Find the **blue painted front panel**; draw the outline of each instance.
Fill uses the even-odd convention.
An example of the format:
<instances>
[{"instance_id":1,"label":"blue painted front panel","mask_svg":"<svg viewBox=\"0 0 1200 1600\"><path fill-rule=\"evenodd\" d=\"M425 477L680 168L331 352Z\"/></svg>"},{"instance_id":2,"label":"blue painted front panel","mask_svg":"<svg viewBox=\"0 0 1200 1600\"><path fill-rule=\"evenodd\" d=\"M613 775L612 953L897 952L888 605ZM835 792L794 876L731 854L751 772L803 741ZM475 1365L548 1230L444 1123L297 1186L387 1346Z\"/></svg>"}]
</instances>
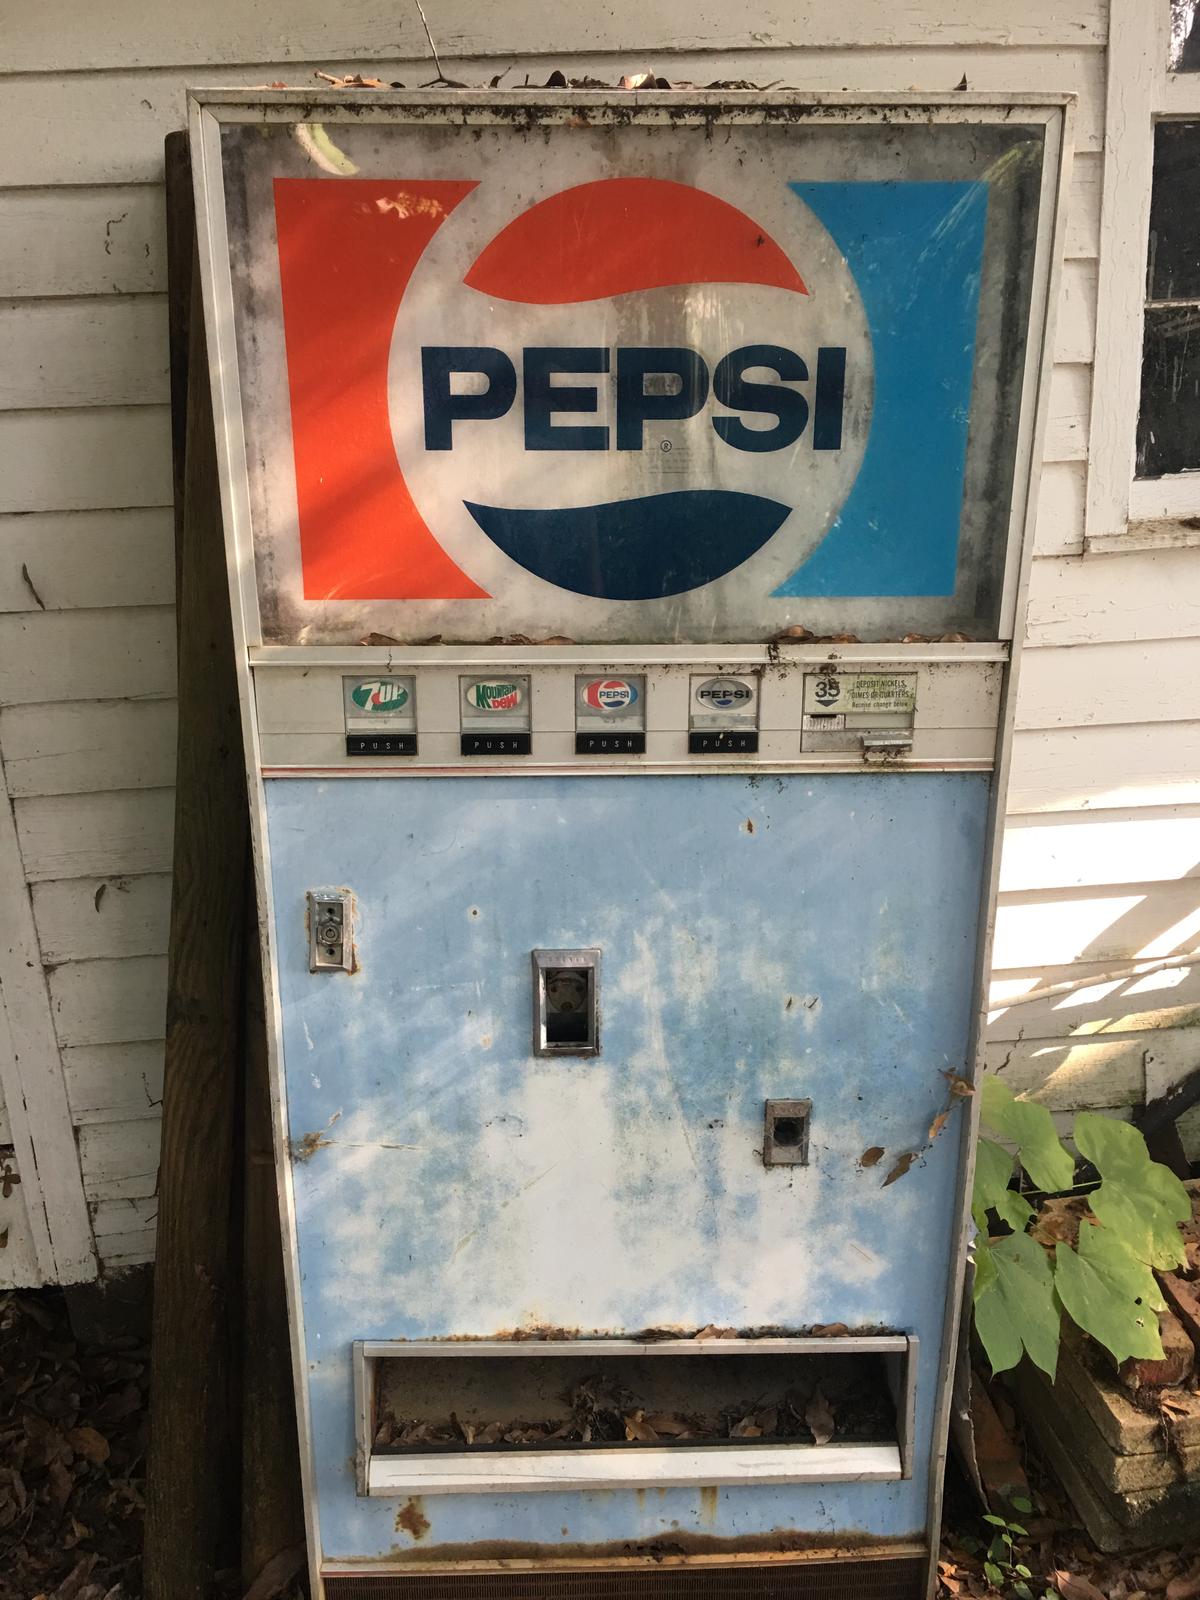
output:
<instances>
[{"instance_id":1,"label":"blue painted front panel","mask_svg":"<svg viewBox=\"0 0 1200 1600\"><path fill-rule=\"evenodd\" d=\"M326 1142L293 1170L321 1535L326 1560L375 1557L413 1544L395 1525L396 1503L355 1497L350 1345L354 1339L491 1335L534 1323L604 1334L664 1325L884 1325L921 1336L917 1460L911 1482L693 1491L426 1497L423 1553L463 1540L568 1543L642 1540L679 1530L730 1538L774 1529L906 1535L924 1528L930 1431L950 1255L958 1138L951 1129L900 1182L881 1188L892 1157L922 1144L947 1095L942 1069L964 1067L990 781L985 774L272 781L266 784L289 1116L293 1141L317 1133ZM531 1055L531 948L602 947L603 1053L596 1059L538 1060ZM333 885L355 892L359 970L353 975L308 973L304 891ZM765 1097L812 1098L810 1166L766 1170L759 1157ZM865 1171L857 1157L874 1144L889 1154Z\"/></svg>"}]
</instances>

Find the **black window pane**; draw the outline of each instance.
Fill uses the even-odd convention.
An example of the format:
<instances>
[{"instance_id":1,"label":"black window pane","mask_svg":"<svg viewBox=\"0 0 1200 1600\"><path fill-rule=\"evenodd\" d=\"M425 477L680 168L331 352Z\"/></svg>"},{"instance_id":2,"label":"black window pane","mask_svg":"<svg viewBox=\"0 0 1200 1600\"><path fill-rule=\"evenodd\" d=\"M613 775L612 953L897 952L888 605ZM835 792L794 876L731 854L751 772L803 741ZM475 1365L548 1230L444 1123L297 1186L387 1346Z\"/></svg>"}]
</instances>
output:
<instances>
[{"instance_id":1,"label":"black window pane","mask_svg":"<svg viewBox=\"0 0 1200 1600\"><path fill-rule=\"evenodd\" d=\"M1170 122L1156 124L1148 261L1147 300L1200 299L1200 122Z\"/></svg>"},{"instance_id":2,"label":"black window pane","mask_svg":"<svg viewBox=\"0 0 1200 1600\"><path fill-rule=\"evenodd\" d=\"M1197 5L1197 0L1170 0L1171 13L1170 67L1173 72L1200 71L1200 9Z\"/></svg>"},{"instance_id":3,"label":"black window pane","mask_svg":"<svg viewBox=\"0 0 1200 1600\"><path fill-rule=\"evenodd\" d=\"M1137 445L1137 476L1151 478L1200 468L1200 306L1174 307L1150 306L1146 311L1141 397Z\"/></svg>"}]
</instances>

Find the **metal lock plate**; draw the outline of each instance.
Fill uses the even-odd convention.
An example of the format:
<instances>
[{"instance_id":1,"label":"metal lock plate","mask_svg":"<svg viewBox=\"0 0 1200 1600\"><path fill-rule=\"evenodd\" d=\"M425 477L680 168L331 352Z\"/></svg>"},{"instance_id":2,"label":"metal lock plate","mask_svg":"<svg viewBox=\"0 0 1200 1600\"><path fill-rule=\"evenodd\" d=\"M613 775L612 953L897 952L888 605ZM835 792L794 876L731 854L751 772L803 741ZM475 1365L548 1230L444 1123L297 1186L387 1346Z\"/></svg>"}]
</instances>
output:
<instances>
[{"instance_id":1,"label":"metal lock plate","mask_svg":"<svg viewBox=\"0 0 1200 1600\"><path fill-rule=\"evenodd\" d=\"M307 895L310 971L351 971L353 966L352 898L348 893L310 890Z\"/></svg>"}]
</instances>

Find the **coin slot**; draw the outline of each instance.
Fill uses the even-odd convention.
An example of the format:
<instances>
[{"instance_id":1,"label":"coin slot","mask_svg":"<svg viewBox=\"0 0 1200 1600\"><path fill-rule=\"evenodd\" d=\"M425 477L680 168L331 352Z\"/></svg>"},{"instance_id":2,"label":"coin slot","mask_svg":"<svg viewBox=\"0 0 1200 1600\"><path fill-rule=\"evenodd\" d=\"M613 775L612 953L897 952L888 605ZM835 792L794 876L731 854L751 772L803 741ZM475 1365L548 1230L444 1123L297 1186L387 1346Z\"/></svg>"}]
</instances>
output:
<instances>
[{"instance_id":1,"label":"coin slot","mask_svg":"<svg viewBox=\"0 0 1200 1600\"><path fill-rule=\"evenodd\" d=\"M599 1019L598 996L599 950L552 951L536 950L532 953L534 989L534 1053L540 1055L594 1055L599 1051Z\"/></svg>"}]
</instances>

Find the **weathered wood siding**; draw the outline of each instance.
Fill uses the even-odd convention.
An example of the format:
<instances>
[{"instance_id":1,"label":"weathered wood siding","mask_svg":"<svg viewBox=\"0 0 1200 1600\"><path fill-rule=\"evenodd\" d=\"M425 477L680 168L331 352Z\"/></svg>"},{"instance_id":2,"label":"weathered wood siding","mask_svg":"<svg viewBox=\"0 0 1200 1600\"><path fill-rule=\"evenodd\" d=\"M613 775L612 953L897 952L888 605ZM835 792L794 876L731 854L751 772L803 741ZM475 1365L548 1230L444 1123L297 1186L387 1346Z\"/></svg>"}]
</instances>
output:
<instances>
[{"instance_id":1,"label":"weathered wood siding","mask_svg":"<svg viewBox=\"0 0 1200 1600\"><path fill-rule=\"evenodd\" d=\"M97 1245L109 1266L152 1255L172 816L174 662L162 164L162 135L182 125L187 84L311 83L314 69L362 70L415 86L434 77L415 6L216 1L187 15L123 0L101 9L48 0L10 29L1 64L7 137L0 145L0 740ZM996 959L999 996L1194 943L1200 852L1200 594L1191 551L1082 557L1100 218L1107 10L1106 0L923 0L729 7L669 0L580 8L529 0L501 8L435 0L425 8L450 76L472 82L542 83L554 67L607 80L648 66L675 80L749 79L819 89L951 91L965 76L972 90L1074 90L1079 98L1063 289L1016 748ZM1196 982L1186 970L997 1013L988 1052L993 1065L1055 1108L1128 1105L1194 1061Z\"/></svg>"}]
</instances>

